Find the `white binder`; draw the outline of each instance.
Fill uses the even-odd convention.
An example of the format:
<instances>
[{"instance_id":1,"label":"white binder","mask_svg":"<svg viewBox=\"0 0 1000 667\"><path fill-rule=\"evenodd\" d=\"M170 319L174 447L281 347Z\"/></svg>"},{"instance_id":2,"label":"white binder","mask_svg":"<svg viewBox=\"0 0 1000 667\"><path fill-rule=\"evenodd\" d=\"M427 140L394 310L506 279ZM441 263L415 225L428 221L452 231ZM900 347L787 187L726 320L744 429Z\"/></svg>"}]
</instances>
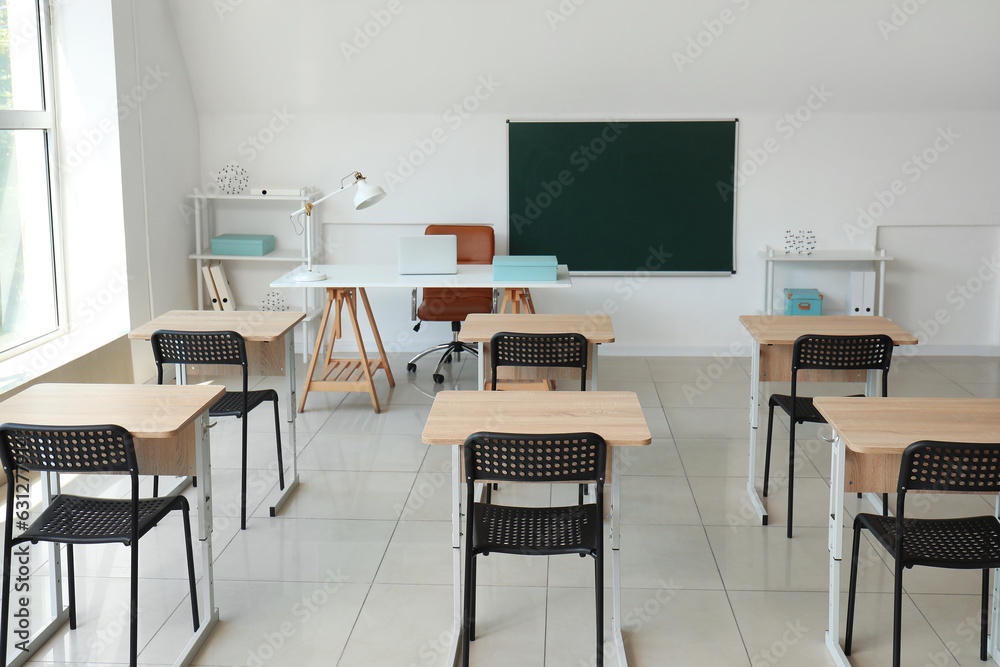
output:
<instances>
[{"instance_id":1,"label":"white binder","mask_svg":"<svg viewBox=\"0 0 1000 667\"><path fill-rule=\"evenodd\" d=\"M875 314L875 271L851 271L850 276L847 303L847 310L849 315L855 315L859 316Z\"/></svg>"},{"instance_id":2,"label":"white binder","mask_svg":"<svg viewBox=\"0 0 1000 667\"><path fill-rule=\"evenodd\" d=\"M224 269L221 263L217 263L212 265L210 270L218 297L221 311L233 311L237 310L235 300L228 280Z\"/></svg>"},{"instance_id":3,"label":"white binder","mask_svg":"<svg viewBox=\"0 0 1000 667\"><path fill-rule=\"evenodd\" d=\"M216 288L214 278L211 271L211 264L202 265L203 278L212 306L214 310L221 310L221 306L217 289Z\"/></svg>"}]
</instances>

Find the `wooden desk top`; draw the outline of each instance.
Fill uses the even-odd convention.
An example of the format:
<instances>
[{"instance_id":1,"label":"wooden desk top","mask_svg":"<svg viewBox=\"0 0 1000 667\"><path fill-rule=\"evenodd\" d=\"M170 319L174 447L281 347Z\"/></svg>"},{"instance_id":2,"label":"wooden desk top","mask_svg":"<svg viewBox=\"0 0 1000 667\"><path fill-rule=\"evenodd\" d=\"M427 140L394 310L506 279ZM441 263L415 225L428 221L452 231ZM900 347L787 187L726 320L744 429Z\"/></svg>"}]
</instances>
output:
<instances>
[{"instance_id":1,"label":"wooden desk top","mask_svg":"<svg viewBox=\"0 0 1000 667\"><path fill-rule=\"evenodd\" d=\"M273 342L286 333L305 317L306 313L301 312L256 311L216 311L177 310L170 311L131 331L128 335L130 339L149 340L156 330L201 331L237 331L247 342Z\"/></svg>"},{"instance_id":2,"label":"wooden desk top","mask_svg":"<svg viewBox=\"0 0 1000 667\"><path fill-rule=\"evenodd\" d=\"M149 385L69 383L53 384L34 385L0 403L0 424L9 422L55 426L92 425L116 424L126 429L136 438L158 439L174 437L219 399L226 389L220 385Z\"/></svg>"},{"instance_id":3,"label":"wooden desk top","mask_svg":"<svg viewBox=\"0 0 1000 667\"><path fill-rule=\"evenodd\" d=\"M471 314L466 319L459 334L459 340L466 342L489 342L493 334L501 331L523 333L542 333L546 334L565 333L582 333L590 343L609 343L615 340L610 316L602 314Z\"/></svg>"},{"instance_id":4,"label":"wooden desk top","mask_svg":"<svg viewBox=\"0 0 1000 667\"><path fill-rule=\"evenodd\" d=\"M651 442L651 435L636 394L632 392L542 392L442 391L437 393L422 434L422 441L427 444L462 445L471 433L483 431L535 434L593 432L601 435L609 446L646 445Z\"/></svg>"},{"instance_id":5,"label":"wooden desk top","mask_svg":"<svg viewBox=\"0 0 1000 667\"><path fill-rule=\"evenodd\" d=\"M813 400L816 407L850 450L865 454L897 454L914 442L924 440L987 443L1000 443L1000 399L960 398L872 398L818 397Z\"/></svg>"},{"instance_id":6,"label":"wooden desk top","mask_svg":"<svg viewBox=\"0 0 1000 667\"><path fill-rule=\"evenodd\" d=\"M806 316L742 315L740 321L758 343L772 345L791 345L798 337L808 334L831 335L849 335L888 334L896 345L910 345L917 344L917 338L889 320L880 316Z\"/></svg>"}]
</instances>

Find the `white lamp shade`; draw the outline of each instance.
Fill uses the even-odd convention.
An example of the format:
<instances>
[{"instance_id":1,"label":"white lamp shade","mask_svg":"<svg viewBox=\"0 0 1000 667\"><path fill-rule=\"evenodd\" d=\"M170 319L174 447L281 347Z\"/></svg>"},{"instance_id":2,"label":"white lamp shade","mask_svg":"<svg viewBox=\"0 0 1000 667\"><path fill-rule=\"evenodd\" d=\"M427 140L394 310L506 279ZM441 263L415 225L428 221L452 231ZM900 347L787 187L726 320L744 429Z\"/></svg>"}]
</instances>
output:
<instances>
[{"instance_id":1,"label":"white lamp shade","mask_svg":"<svg viewBox=\"0 0 1000 667\"><path fill-rule=\"evenodd\" d=\"M354 199L354 205L356 210L362 210L378 202L386 196L386 192L379 186L369 184L366 179L360 179L356 185L356 193Z\"/></svg>"}]
</instances>

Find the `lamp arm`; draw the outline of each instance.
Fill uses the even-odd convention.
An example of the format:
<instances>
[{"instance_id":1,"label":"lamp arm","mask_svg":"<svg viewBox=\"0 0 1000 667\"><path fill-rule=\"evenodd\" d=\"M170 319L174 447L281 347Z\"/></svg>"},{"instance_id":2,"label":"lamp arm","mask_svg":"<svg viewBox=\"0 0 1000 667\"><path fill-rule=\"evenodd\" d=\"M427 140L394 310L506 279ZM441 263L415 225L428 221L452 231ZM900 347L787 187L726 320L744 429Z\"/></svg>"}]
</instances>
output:
<instances>
[{"instance_id":1,"label":"lamp arm","mask_svg":"<svg viewBox=\"0 0 1000 667\"><path fill-rule=\"evenodd\" d=\"M305 206L290 214L289 218L296 229L301 223L296 219L304 213L308 216L311 216L312 209L317 205L336 195L357 183L360 180L365 178L360 172L355 171L341 179L341 187L338 189L312 202L306 203ZM350 178L354 178L354 181L345 185L343 182Z\"/></svg>"}]
</instances>

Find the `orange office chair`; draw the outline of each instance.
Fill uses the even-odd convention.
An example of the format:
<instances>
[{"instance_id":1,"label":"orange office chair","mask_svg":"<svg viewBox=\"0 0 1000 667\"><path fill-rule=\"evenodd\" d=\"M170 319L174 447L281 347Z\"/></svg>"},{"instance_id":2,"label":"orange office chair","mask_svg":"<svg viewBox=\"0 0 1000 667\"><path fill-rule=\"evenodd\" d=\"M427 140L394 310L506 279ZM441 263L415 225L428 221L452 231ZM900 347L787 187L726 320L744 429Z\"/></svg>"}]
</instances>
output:
<instances>
[{"instance_id":1,"label":"orange office chair","mask_svg":"<svg viewBox=\"0 0 1000 667\"><path fill-rule=\"evenodd\" d=\"M493 309L493 290L488 288L424 288L422 295L422 300L416 311L418 322L413 331L419 331L422 321L446 321L452 323L453 340L424 350L408 361L407 372L416 372L416 362L424 356L437 352L443 352L433 374L434 382L440 384L444 382L441 365L459 360L461 352L469 352L478 357L475 346L457 341L461 324L470 313L490 313ZM457 236L457 264L492 264L495 248L494 228L487 225L429 225L424 234L444 234Z\"/></svg>"}]
</instances>

